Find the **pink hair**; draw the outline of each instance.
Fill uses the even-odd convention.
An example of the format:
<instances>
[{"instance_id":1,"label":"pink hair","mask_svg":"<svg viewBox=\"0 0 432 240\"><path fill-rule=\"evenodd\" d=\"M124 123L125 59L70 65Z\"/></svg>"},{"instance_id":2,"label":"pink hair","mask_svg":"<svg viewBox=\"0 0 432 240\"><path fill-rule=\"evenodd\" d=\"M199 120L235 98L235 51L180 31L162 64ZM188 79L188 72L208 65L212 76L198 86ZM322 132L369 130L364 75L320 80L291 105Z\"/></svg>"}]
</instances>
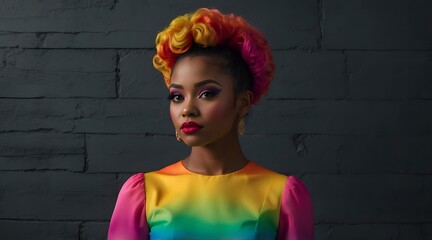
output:
<instances>
[{"instance_id":1,"label":"pink hair","mask_svg":"<svg viewBox=\"0 0 432 240\"><path fill-rule=\"evenodd\" d=\"M186 52L195 44L202 47L213 47L223 45L227 46L239 52L248 66L253 77L253 81L251 89L253 96L252 103L257 103L261 96L267 93L269 85L273 77L275 68L271 54L271 50L267 41L261 33L242 18L231 14L224 15L216 9L199 8L196 12L177 17L171 21L170 25L158 34L156 38L156 45L157 53L153 59L153 66L163 74L167 87L169 87L170 81L171 71L179 55Z\"/></svg>"}]
</instances>

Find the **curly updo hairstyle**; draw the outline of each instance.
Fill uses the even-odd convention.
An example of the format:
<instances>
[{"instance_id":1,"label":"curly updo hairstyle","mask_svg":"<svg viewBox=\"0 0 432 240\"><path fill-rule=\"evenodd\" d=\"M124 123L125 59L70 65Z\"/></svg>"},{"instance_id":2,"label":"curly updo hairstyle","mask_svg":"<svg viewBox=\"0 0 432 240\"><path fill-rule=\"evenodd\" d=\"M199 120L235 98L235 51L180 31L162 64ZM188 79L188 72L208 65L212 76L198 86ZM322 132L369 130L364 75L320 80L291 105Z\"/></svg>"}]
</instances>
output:
<instances>
[{"instance_id":1,"label":"curly updo hairstyle","mask_svg":"<svg viewBox=\"0 0 432 240\"><path fill-rule=\"evenodd\" d=\"M153 59L153 66L162 73L164 77L166 86L169 87L171 74L173 68L178 59L188 56L196 56L200 55L209 56L216 56L224 60L222 68L227 69L234 79L234 91L239 92L245 90L250 90L253 94L252 104L256 104L262 95L266 94L270 83L273 77L275 68L269 45L263 34L240 17L232 14L223 14L216 9L199 8L196 12L179 16L172 20L169 26L159 33L156 38L156 48L157 52Z\"/></svg>"}]
</instances>

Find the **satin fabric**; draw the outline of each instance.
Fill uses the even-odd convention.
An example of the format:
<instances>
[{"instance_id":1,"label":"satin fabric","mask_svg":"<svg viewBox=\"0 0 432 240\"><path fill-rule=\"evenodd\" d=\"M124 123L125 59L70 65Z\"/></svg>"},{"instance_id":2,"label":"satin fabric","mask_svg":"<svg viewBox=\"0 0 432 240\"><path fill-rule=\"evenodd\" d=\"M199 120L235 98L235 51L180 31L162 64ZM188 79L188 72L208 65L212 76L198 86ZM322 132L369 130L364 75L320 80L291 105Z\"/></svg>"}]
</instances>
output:
<instances>
[{"instance_id":1,"label":"satin fabric","mask_svg":"<svg viewBox=\"0 0 432 240\"><path fill-rule=\"evenodd\" d=\"M244 240L263 239L313 240L313 218L311 202L308 191L302 182L295 177L282 175L250 162L242 169L232 173L220 175L203 175L191 172L179 162L155 172L135 174L126 181L121 190L111 220L108 235L108 240L141 239L240 239Z\"/></svg>"}]
</instances>

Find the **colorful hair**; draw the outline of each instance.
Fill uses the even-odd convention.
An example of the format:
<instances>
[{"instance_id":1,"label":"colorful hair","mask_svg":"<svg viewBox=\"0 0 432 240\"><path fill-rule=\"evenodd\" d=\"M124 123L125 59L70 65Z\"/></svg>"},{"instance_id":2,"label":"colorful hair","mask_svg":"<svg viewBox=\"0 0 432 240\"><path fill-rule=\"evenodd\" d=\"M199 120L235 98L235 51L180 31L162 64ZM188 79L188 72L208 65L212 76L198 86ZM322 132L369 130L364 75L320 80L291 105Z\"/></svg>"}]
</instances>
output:
<instances>
[{"instance_id":1,"label":"colorful hair","mask_svg":"<svg viewBox=\"0 0 432 240\"><path fill-rule=\"evenodd\" d=\"M171 71L179 55L188 51L194 44L203 47L213 47L223 45L240 53L243 59L249 67L253 78L252 89L253 97L252 104L258 102L259 98L268 91L269 84L273 77L274 71L274 65L269 45L263 35L255 28L246 22L243 18L231 14L225 15L214 9L200 8L196 12L178 17L171 21L170 25L157 35L156 40L156 45L157 53L153 59L153 66L163 74L167 88L170 84Z\"/></svg>"}]
</instances>

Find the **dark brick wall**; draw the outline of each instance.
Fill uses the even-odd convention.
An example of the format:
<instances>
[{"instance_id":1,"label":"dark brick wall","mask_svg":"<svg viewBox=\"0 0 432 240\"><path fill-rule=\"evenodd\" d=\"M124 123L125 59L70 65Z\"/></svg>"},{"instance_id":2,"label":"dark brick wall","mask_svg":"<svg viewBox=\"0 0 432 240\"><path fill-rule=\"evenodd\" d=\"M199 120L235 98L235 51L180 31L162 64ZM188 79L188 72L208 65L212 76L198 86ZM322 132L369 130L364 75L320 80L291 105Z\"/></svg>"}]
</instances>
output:
<instances>
[{"instance_id":1,"label":"dark brick wall","mask_svg":"<svg viewBox=\"0 0 432 240\"><path fill-rule=\"evenodd\" d=\"M224 12L233 12L243 16L265 33L274 50L277 72L268 96L254 109L247 121L247 134L242 139L244 149L250 158L263 165L283 173L300 176L310 189L314 206L317 240L373 239L432 239L432 0L285 0L265 2L259 1L96 0L88 1L23 1L7 0L0 3L0 239L104 239L117 194L124 181L133 173L154 170L178 160L189 151L175 140L167 109L166 91L160 74L151 67L155 34L174 17L202 6L219 8Z\"/></svg>"}]
</instances>

